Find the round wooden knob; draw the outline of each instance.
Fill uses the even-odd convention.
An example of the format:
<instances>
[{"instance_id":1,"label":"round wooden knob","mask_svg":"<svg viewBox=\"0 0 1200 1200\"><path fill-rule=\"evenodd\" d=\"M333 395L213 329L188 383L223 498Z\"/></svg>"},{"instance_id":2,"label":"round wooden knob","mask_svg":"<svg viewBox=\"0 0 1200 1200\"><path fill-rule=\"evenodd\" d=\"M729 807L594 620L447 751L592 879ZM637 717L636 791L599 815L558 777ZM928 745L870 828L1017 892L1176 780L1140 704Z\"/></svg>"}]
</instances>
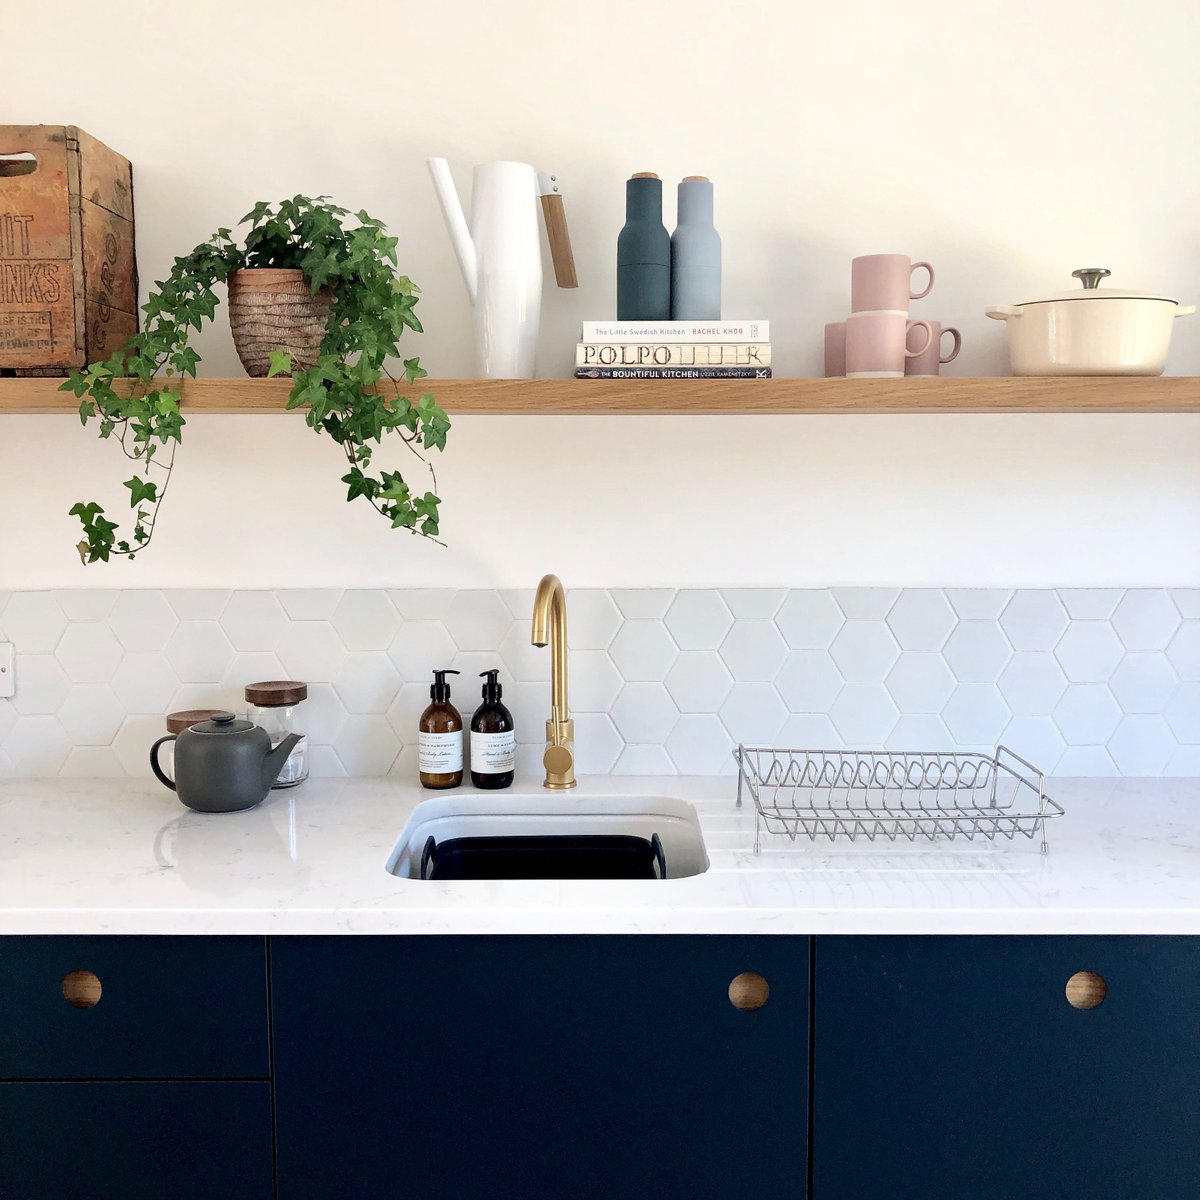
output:
<instances>
[{"instance_id":1,"label":"round wooden knob","mask_svg":"<svg viewBox=\"0 0 1200 1200\"><path fill-rule=\"evenodd\" d=\"M73 970L64 977L61 987L63 997L73 1006L79 1009L91 1008L99 1003L102 993L102 984L95 974L87 970Z\"/></svg>"},{"instance_id":2,"label":"round wooden knob","mask_svg":"<svg viewBox=\"0 0 1200 1200\"><path fill-rule=\"evenodd\" d=\"M727 988L730 1002L734 1007L742 1011L755 1011L762 1008L768 1001L770 989L765 978L754 972L743 972L734 977Z\"/></svg>"},{"instance_id":3,"label":"round wooden knob","mask_svg":"<svg viewBox=\"0 0 1200 1200\"><path fill-rule=\"evenodd\" d=\"M659 177L657 173L651 172L634 172L631 177L633 179L658 179Z\"/></svg>"},{"instance_id":4,"label":"round wooden knob","mask_svg":"<svg viewBox=\"0 0 1200 1200\"><path fill-rule=\"evenodd\" d=\"M1096 1008L1104 1001L1107 991L1107 984L1104 978L1097 973L1089 971L1080 971L1071 976L1065 987L1066 1000L1076 1009L1087 1010Z\"/></svg>"}]
</instances>

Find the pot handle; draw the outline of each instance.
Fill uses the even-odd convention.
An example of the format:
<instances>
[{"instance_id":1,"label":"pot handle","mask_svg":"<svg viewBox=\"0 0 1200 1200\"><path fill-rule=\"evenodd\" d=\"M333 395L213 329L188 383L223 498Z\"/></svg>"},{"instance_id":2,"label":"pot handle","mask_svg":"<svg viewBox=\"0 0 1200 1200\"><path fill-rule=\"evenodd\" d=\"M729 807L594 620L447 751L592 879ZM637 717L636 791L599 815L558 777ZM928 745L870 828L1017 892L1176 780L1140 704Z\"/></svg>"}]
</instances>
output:
<instances>
[{"instance_id":1,"label":"pot handle","mask_svg":"<svg viewBox=\"0 0 1200 1200\"><path fill-rule=\"evenodd\" d=\"M150 749L150 763L153 773L162 784L173 791L177 790L175 782L168 778L161 768L158 759L159 748L166 742L173 742L177 739L175 734L170 734L157 740Z\"/></svg>"},{"instance_id":2,"label":"pot handle","mask_svg":"<svg viewBox=\"0 0 1200 1200\"><path fill-rule=\"evenodd\" d=\"M1022 316L1022 310L1019 306L1003 305L998 306L991 306L985 309L985 314L992 319L1003 320Z\"/></svg>"},{"instance_id":3,"label":"pot handle","mask_svg":"<svg viewBox=\"0 0 1200 1200\"><path fill-rule=\"evenodd\" d=\"M1175 314L1176 317L1180 317L1193 314L1197 311L1197 305L1190 305L1188 306L1179 306Z\"/></svg>"}]
</instances>

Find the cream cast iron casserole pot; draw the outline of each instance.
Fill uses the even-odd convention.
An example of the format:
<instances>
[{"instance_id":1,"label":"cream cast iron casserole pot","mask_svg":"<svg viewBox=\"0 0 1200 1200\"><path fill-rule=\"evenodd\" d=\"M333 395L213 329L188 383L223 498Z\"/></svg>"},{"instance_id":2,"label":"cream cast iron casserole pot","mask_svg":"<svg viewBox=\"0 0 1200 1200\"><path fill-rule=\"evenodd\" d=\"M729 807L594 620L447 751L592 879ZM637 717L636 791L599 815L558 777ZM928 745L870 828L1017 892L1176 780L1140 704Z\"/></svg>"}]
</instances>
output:
<instances>
[{"instance_id":1,"label":"cream cast iron casserole pot","mask_svg":"<svg viewBox=\"0 0 1200 1200\"><path fill-rule=\"evenodd\" d=\"M1016 376L1069 375L1130 375L1155 376L1163 374L1175 318L1196 312L1196 306L1181 307L1175 298L1118 288L1101 288L1098 283L1111 272L1102 268L1087 268L1071 272L1083 285L1082 290L1059 293L1021 304L993 306L985 309L987 317L1007 322L1011 369Z\"/></svg>"}]
</instances>

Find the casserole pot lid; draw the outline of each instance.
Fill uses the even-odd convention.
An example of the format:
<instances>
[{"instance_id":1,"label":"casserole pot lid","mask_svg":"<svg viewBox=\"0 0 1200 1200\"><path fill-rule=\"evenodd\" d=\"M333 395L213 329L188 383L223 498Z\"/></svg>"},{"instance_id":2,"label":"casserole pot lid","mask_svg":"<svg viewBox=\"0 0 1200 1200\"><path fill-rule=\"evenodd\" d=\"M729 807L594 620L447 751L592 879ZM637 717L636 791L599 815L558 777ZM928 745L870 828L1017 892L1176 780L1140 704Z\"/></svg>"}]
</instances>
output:
<instances>
[{"instance_id":1,"label":"casserole pot lid","mask_svg":"<svg viewBox=\"0 0 1200 1200\"><path fill-rule=\"evenodd\" d=\"M1178 305L1178 300L1156 293L1144 292L1122 288L1103 288L1099 286L1100 280L1110 275L1110 271L1104 268L1085 268L1073 271L1072 276L1082 282L1083 288L1053 294L1022 302L1021 305L1028 305L1066 301L1074 301L1108 299L1134 299L1151 300Z\"/></svg>"}]
</instances>

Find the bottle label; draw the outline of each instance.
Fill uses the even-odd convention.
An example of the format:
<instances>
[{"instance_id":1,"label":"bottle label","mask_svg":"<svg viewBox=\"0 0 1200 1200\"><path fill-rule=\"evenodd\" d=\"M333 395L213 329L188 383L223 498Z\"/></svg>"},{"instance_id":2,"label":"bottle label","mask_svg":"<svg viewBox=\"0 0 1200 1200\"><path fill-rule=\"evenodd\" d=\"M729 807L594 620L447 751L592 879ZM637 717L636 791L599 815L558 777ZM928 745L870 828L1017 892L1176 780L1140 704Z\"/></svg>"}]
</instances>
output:
<instances>
[{"instance_id":1,"label":"bottle label","mask_svg":"<svg viewBox=\"0 0 1200 1200\"><path fill-rule=\"evenodd\" d=\"M504 732L471 732L470 739L471 771L481 774L500 774L513 771L515 767L515 731L511 730Z\"/></svg>"},{"instance_id":2,"label":"bottle label","mask_svg":"<svg viewBox=\"0 0 1200 1200\"><path fill-rule=\"evenodd\" d=\"M419 772L427 774L451 774L463 770L463 745L462 730L444 733L419 732Z\"/></svg>"}]
</instances>

